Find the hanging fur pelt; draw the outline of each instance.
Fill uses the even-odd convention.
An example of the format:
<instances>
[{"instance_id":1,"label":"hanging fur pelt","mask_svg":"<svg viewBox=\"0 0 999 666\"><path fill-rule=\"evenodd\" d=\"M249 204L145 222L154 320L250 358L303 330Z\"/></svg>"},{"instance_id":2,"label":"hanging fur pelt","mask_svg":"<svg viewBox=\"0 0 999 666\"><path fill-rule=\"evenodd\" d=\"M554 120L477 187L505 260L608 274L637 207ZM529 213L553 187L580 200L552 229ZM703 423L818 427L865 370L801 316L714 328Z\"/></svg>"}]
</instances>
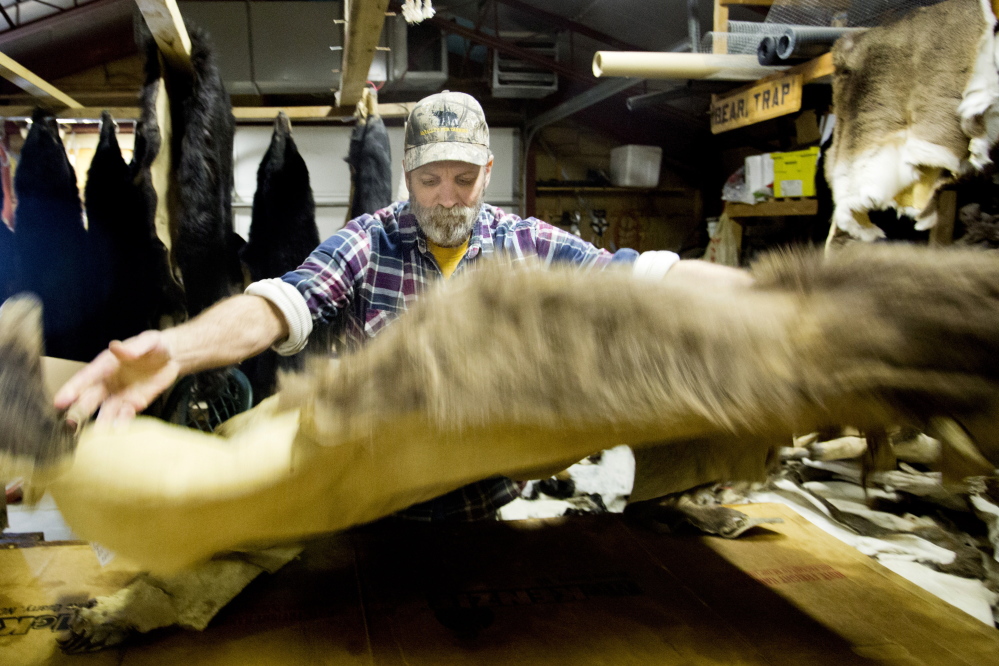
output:
<instances>
[{"instance_id":1,"label":"hanging fur pelt","mask_svg":"<svg viewBox=\"0 0 999 666\"><path fill-rule=\"evenodd\" d=\"M916 229L928 229L936 223L936 194L939 188L990 163L988 152L999 136L999 79L994 29L996 21L989 0L949 0L930 7L919 7L895 23L844 36L834 46L833 106L837 119L832 146L824 168L835 198L834 226L864 241L885 236L866 214L871 210L892 208L916 221Z\"/></svg>"},{"instance_id":2,"label":"hanging fur pelt","mask_svg":"<svg viewBox=\"0 0 999 666\"><path fill-rule=\"evenodd\" d=\"M377 94L369 88L366 88L358 105L357 122L351 136L348 156L345 160L349 163L352 180L351 202L348 219L353 219L363 214L371 214L387 206L392 203L392 185L391 152L388 134L383 120L377 113Z\"/></svg>"},{"instance_id":3,"label":"hanging fur pelt","mask_svg":"<svg viewBox=\"0 0 999 666\"><path fill-rule=\"evenodd\" d=\"M109 112L102 113L100 139L88 173L85 196L91 250L101 276L100 281L108 286L100 304L105 345L112 340L123 340L158 325L164 306L161 299L165 288L160 282L165 276L165 248L155 235L148 216L149 207L140 188L133 182L131 171L122 157L115 131L115 124Z\"/></svg>"},{"instance_id":4,"label":"hanging fur pelt","mask_svg":"<svg viewBox=\"0 0 999 666\"><path fill-rule=\"evenodd\" d=\"M76 176L66 154L54 117L41 110L35 110L31 128L23 146L14 184L18 199L14 237L19 266L17 290L35 293L44 305L45 350L47 355L81 361L89 361L103 348L95 320L96 310L94 296L105 288L94 281Z\"/></svg>"},{"instance_id":5,"label":"hanging fur pelt","mask_svg":"<svg viewBox=\"0 0 999 666\"><path fill-rule=\"evenodd\" d=\"M140 96L140 117L136 125L133 153L129 167L130 179L139 193L143 207L143 225L150 232L152 246L150 259L155 269L155 281L161 291L156 299L160 306L153 319L154 328L163 325L164 321L183 321L185 309L184 296L179 280L179 275L175 275L170 263L170 254L164 242L171 240L167 201L161 201L154 182L153 167L162 147L162 138L157 111L157 102L160 92L162 70L160 66L159 48L149 32L144 19L139 15L136 20L135 40L145 58L144 62L145 78ZM158 231L158 227L162 227L162 236Z\"/></svg>"},{"instance_id":6,"label":"hanging fur pelt","mask_svg":"<svg viewBox=\"0 0 999 666\"><path fill-rule=\"evenodd\" d=\"M298 267L321 242L315 219L315 206L307 165L298 150L291 133L289 118L281 111L275 122L271 143L259 166L248 243L242 248L241 257L253 281L278 277ZM274 392L278 370L287 371L301 368L302 356L280 357L270 349L242 364L241 369L249 379L253 390L254 402L258 403Z\"/></svg>"},{"instance_id":7,"label":"hanging fur pelt","mask_svg":"<svg viewBox=\"0 0 999 666\"><path fill-rule=\"evenodd\" d=\"M171 104L174 137L173 156L176 181L177 210L174 222L172 251L183 280L188 316L193 317L217 301L241 291L243 280L238 254L240 242L233 229L231 202L233 186L233 143L235 127L229 96L225 89L208 36L204 31L189 25L188 30L191 38L193 75L176 71L166 72Z\"/></svg>"},{"instance_id":8,"label":"hanging fur pelt","mask_svg":"<svg viewBox=\"0 0 999 666\"><path fill-rule=\"evenodd\" d=\"M369 346L336 362L322 362L288 380L280 397L234 419L224 430L229 440L143 418L112 430L89 428L82 432L69 469L48 486L74 533L97 542L151 570L170 571L201 561L219 551L296 538L366 522L494 474L531 479L613 444L664 447L697 439L724 439L730 444L711 448L713 457L744 457L746 448L844 421L866 430L899 423L919 424L939 414L959 421L994 412L999 400L999 262L984 252L861 245L823 262L814 254L772 256L755 271L756 284L712 291L682 279L640 280L624 269L584 272L491 262L437 286ZM0 438L4 451L0 477L41 471L35 460L52 460L51 446L33 452ZM0 423L24 422L23 409L5 385L0 393ZM674 456L670 474L703 462L697 448L686 447L693 457ZM979 441L979 460L999 461L996 440ZM40 408L50 422L57 417L48 403Z\"/></svg>"},{"instance_id":9,"label":"hanging fur pelt","mask_svg":"<svg viewBox=\"0 0 999 666\"><path fill-rule=\"evenodd\" d=\"M14 243L14 233L0 220L0 304L13 294L17 274Z\"/></svg>"},{"instance_id":10,"label":"hanging fur pelt","mask_svg":"<svg viewBox=\"0 0 999 666\"><path fill-rule=\"evenodd\" d=\"M241 257L253 281L279 276L298 267L321 242L315 219L315 205L307 166L299 151L292 135L290 121L282 111L275 121L271 143L259 166L248 241L241 251Z\"/></svg>"}]
</instances>

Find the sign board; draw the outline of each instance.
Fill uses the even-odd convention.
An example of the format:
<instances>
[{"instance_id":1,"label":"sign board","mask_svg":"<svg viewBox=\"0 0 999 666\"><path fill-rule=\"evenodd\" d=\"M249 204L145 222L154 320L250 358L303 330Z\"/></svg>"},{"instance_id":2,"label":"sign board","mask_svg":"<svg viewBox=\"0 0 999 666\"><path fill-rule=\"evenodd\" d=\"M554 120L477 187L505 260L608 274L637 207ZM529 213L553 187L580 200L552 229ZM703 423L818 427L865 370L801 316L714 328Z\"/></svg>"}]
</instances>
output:
<instances>
[{"instance_id":1,"label":"sign board","mask_svg":"<svg viewBox=\"0 0 999 666\"><path fill-rule=\"evenodd\" d=\"M801 109L803 77L800 73L778 75L764 79L750 86L744 87L722 96L713 95L711 107L711 132L716 134L795 112Z\"/></svg>"}]
</instances>

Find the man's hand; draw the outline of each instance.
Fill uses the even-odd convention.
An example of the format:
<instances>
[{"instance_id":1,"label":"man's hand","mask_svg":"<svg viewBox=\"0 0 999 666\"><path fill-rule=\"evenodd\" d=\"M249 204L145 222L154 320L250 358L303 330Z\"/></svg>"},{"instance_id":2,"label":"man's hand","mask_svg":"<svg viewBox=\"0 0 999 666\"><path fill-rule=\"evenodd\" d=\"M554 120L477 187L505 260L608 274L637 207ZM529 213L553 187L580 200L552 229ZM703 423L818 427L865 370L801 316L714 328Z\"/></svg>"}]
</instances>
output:
<instances>
[{"instance_id":1,"label":"man's hand","mask_svg":"<svg viewBox=\"0 0 999 666\"><path fill-rule=\"evenodd\" d=\"M166 332L151 330L124 341L112 341L109 347L63 385L55 395L54 404L57 409L68 409L67 420L74 424L85 420L99 408L98 422L112 422L131 418L148 407L151 402L174 383L180 374L180 364L173 358Z\"/></svg>"}]
</instances>

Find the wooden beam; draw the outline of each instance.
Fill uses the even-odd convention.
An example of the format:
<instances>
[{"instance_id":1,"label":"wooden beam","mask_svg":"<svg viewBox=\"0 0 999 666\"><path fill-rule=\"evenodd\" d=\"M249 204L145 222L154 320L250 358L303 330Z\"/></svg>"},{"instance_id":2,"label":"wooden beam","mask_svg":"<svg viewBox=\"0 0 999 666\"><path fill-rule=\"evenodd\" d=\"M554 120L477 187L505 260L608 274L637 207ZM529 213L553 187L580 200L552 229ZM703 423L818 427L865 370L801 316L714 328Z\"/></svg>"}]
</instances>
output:
<instances>
[{"instance_id":1,"label":"wooden beam","mask_svg":"<svg viewBox=\"0 0 999 666\"><path fill-rule=\"evenodd\" d=\"M801 74L803 79L803 83L815 82L833 74L835 70L833 62L832 53L825 53L823 55L791 68L787 73L792 74Z\"/></svg>"},{"instance_id":2,"label":"wooden beam","mask_svg":"<svg viewBox=\"0 0 999 666\"><path fill-rule=\"evenodd\" d=\"M237 120L270 120L276 117L279 111L283 111L292 120L319 120L327 118L343 118L352 115L353 110L346 107L318 106L302 106L298 107L234 107L233 114ZM414 106L415 103L401 103L377 104L377 114L384 118L392 118L407 117Z\"/></svg>"},{"instance_id":3,"label":"wooden beam","mask_svg":"<svg viewBox=\"0 0 999 666\"><path fill-rule=\"evenodd\" d=\"M719 0L715 0L713 15L713 27L712 52L719 54L727 54L727 38L722 33L728 33L729 8Z\"/></svg>"},{"instance_id":4,"label":"wooden beam","mask_svg":"<svg viewBox=\"0 0 999 666\"><path fill-rule=\"evenodd\" d=\"M938 194L937 207L937 223L930 229L929 238L929 244L933 246L944 246L953 244L955 223L957 215L957 193L953 190L944 190Z\"/></svg>"},{"instance_id":5,"label":"wooden beam","mask_svg":"<svg viewBox=\"0 0 999 666\"><path fill-rule=\"evenodd\" d=\"M352 116L353 109L328 106L294 106L290 107L233 107L233 114L237 121L273 120L281 110L292 120L309 120L342 119ZM59 119L70 119L95 120L99 119L103 110L108 110L116 120L138 120L142 110L138 107L76 107L59 110L55 115ZM378 115L384 118L406 118L416 103L411 103L393 103L379 104L377 108ZM0 118L27 118L31 116L33 107L27 106L0 106Z\"/></svg>"},{"instance_id":6,"label":"wooden beam","mask_svg":"<svg viewBox=\"0 0 999 666\"><path fill-rule=\"evenodd\" d=\"M165 58L172 67L182 70L191 70L191 41L182 17L175 0L136 0L136 4L143 15L152 34Z\"/></svg>"},{"instance_id":7,"label":"wooden beam","mask_svg":"<svg viewBox=\"0 0 999 666\"><path fill-rule=\"evenodd\" d=\"M341 73L340 87L336 94L337 105L341 107L354 106L360 99L381 33L389 0L347 0L345 5L346 25Z\"/></svg>"},{"instance_id":8,"label":"wooden beam","mask_svg":"<svg viewBox=\"0 0 999 666\"><path fill-rule=\"evenodd\" d=\"M799 216L816 215L818 211L818 199L781 199L753 204L749 204L734 202L725 202L724 211L730 218L755 217Z\"/></svg>"},{"instance_id":9,"label":"wooden beam","mask_svg":"<svg viewBox=\"0 0 999 666\"><path fill-rule=\"evenodd\" d=\"M82 108L81 104L20 64L5 54L0 53L0 75L23 90L41 99L54 108L70 107L75 108Z\"/></svg>"}]
</instances>

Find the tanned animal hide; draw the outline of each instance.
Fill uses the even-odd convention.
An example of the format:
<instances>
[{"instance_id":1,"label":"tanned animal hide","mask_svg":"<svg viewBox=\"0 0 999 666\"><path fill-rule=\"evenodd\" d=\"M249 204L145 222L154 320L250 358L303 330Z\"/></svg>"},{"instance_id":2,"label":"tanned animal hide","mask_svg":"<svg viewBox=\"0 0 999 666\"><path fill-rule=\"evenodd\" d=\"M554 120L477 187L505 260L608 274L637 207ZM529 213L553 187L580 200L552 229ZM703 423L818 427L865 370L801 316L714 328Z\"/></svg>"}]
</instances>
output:
<instances>
[{"instance_id":1,"label":"tanned animal hide","mask_svg":"<svg viewBox=\"0 0 999 666\"><path fill-rule=\"evenodd\" d=\"M928 229L936 223L936 194L940 187L991 162L987 153L999 135L999 87L994 16L988 0L948 0L934 6L918 8L897 22L840 38L832 50L836 70L833 82L834 109L837 119L833 144L826 162L826 175L835 196L834 226L862 240L873 240L885 234L866 217L869 210L892 208L916 220L916 229Z\"/></svg>"},{"instance_id":2,"label":"tanned animal hide","mask_svg":"<svg viewBox=\"0 0 999 666\"><path fill-rule=\"evenodd\" d=\"M188 25L192 46L193 77L186 81L182 72L168 72L175 142L173 155L176 179L178 208L175 224L172 250L183 279L188 315L192 317L219 300L242 291L243 277L238 255L240 242L233 229L231 202L233 183L233 143L235 124L228 95L223 84L207 33Z\"/></svg>"},{"instance_id":3,"label":"tanned animal hide","mask_svg":"<svg viewBox=\"0 0 999 666\"><path fill-rule=\"evenodd\" d=\"M88 173L85 195L90 243L100 276L99 281L106 282L107 288L101 303L101 319L103 326L103 345L115 339L123 340L158 325L160 313L165 309L161 299L164 291L165 248L156 236L148 216L148 204L141 189L134 183L130 169L122 157L115 131L115 123L107 111L102 114L100 139Z\"/></svg>"},{"instance_id":4,"label":"tanned animal hide","mask_svg":"<svg viewBox=\"0 0 999 666\"><path fill-rule=\"evenodd\" d=\"M757 270L756 285L711 293L683 281L641 281L625 271L577 272L490 264L440 285L369 346L337 363L321 362L287 383L284 393L229 423L229 440L143 418L116 430L84 429L69 470L48 487L75 534L101 543L149 569L167 571L187 566L223 550L305 536L366 522L492 474L537 479L539 470L563 467L609 445L658 446L697 439L729 438L734 447L846 421L867 429L944 415L960 420L994 410L999 401L999 264L986 253L863 245L823 263L814 255L774 256ZM994 465L999 451L993 440L978 443ZM697 464L679 455L674 465ZM0 413L1 422L22 417Z\"/></svg>"},{"instance_id":5,"label":"tanned animal hide","mask_svg":"<svg viewBox=\"0 0 999 666\"><path fill-rule=\"evenodd\" d=\"M87 234L83 224L82 211L75 173L69 162L53 117L38 109L34 114L33 123L23 146L14 184L18 199L14 237L19 265L18 290L35 293L44 304L45 347L47 355L88 362L103 348L94 320L97 308L94 297L103 287L90 281L92 265L90 261Z\"/></svg>"},{"instance_id":6,"label":"tanned animal hide","mask_svg":"<svg viewBox=\"0 0 999 666\"><path fill-rule=\"evenodd\" d=\"M315 220L315 206L307 166L300 154L291 133L290 121L282 111L276 120L271 142L259 166L248 243L242 248L241 257L248 269L252 280L278 277L300 266L306 258L320 243L319 233ZM271 395L275 389L278 369L285 371L301 369L302 356L282 357L269 350L241 364L241 368L251 382L255 404Z\"/></svg>"},{"instance_id":7,"label":"tanned animal hide","mask_svg":"<svg viewBox=\"0 0 999 666\"><path fill-rule=\"evenodd\" d=\"M370 214L392 203L392 179L390 146L387 130L380 116L370 115L365 119L359 120L352 133L347 161L352 175L352 195L349 217L353 219L363 214Z\"/></svg>"}]
</instances>

